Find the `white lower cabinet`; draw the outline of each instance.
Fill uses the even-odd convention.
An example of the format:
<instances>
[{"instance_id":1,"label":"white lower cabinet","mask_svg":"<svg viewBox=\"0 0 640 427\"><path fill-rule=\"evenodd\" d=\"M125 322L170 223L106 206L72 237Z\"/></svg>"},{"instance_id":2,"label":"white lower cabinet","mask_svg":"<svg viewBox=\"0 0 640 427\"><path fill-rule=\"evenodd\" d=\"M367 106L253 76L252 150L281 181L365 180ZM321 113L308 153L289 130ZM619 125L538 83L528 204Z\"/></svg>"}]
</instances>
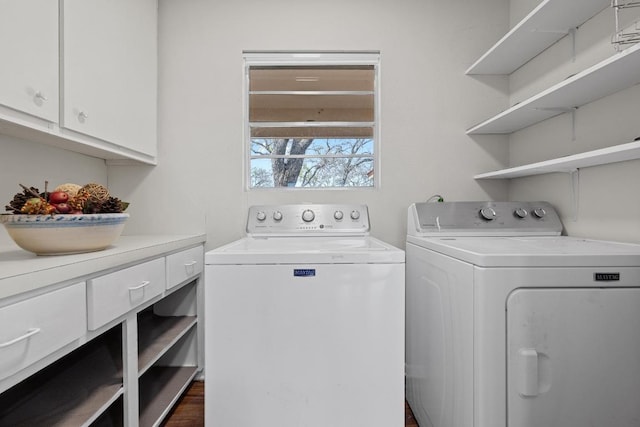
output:
<instances>
[{"instance_id":1,"label":"white lower cabinet","mask_svg":"<svg viewBox=\"0 0 640 427\"><path fill-rule=\"evenodd\" d=\"M33 298L0 308L0 379L8 377L86 334L86 324L85 283L82 282Z\"/></svg>"},{"instance_id":2,"label":"white lower cabinet","mask_svg":"<svg viewBox=\"0 0 640 427\"><path fill-rule=\"evenodd\" d=\"M122 268L101 272L65 287L11 304L0 306L0 322L4 325L0 331L0 426L158 426L201 369L202 332L198 316L201 312L201 270L197 269L167 290L166 283L167 259L178 259L180 264L195 262L202 266L202 244ZM25 367L29 368L29 375L24 377ZM69 348L65 354L58 354L65 348Z\"/></svg>"},{"instance_id":3,"label":"white lower cabinet","mask_svg":"<svg viewBox=\"0 0 640 427\"><path fill-rule=\"evenodd\" d=\"M90 330L95 330L117 317L128 312L162 293L165 287L165 263L164 258L160 258L87 281L88 326Z\"/></svg>"},{"instance_id":4,"label":"white lower cabinet","mask_svg":"<svg viewBox=\"0 0 640 427\"><path fill-rule=\"evenodd\" d=\"M203 258L204 250L202 246L197 247L174 254L168 256L166 260L166 267L167 271L166 280L166 285L167 289L171 288L181 283L185 280L197 274L201 274L203 270Z\"/></svg>"}]
</instances>

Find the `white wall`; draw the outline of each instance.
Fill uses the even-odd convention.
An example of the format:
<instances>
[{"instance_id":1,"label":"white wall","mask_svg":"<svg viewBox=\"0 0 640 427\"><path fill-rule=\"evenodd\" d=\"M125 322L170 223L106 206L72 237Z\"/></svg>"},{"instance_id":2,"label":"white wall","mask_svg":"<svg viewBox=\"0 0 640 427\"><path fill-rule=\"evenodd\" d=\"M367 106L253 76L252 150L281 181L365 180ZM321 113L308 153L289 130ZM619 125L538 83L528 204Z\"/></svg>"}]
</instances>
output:
<instances>
[{"instance_id":1,"label":"white wall","mask_svg":"<svg viewBox=\"0 0 640 427\"><path fill-rule=\"evenodd\" d=\"M405 237L406 208L411 202L423 200L437 192L449 200L506 199L507 183L503 182L477 184L472 178L474 174L499 167L507 162L506 137L467 138L464 130L486 117L487 113L507 106L507 78L474 79L465 76L463 71L508 29L509 13L506 0L461 1L409 0L328 0L321 2L305 0L160 0L159 131L159 164L156 168L119 166L109 166L110 189L132 202L130 228L142 233L208 233L208 249L242 237L247 206L262 203L327 202L359 202L369 204L374 235L403 248ZM243 188L242 111L242 50L381 50L381 105L382 155L381 188L374 190L334 191L247 191Z\"/></svg>"},{"instance_id":2,"label":"white wall","mask_svg":"<svg viewBox=\"0 0 640 427\"><path fill-rule=\"evenodd\" d=\"M104 160L94 158L41 144L0 135L0 212L5 213L5 207L13 198L15 194L22 191L20 184L37 187L40 191L44 191L45 180L49 180L50 190L58 185L69 182L81 185L92 182L108 185L107 176L107 168ZM15 246L3 226L0 231L0 247L6 244Z\"/></svg>"},{"instance_id":3,"label":"white wall","mask_svg":"<svg viewBox=\"0 0 640 427\"><path fill-rule=\"evenodd\" d=\"M512 180L509 187L509 198L513 200L548 200L559 209L567 234L577 236L640 243L640 192L637 188L640 178L640 160L583 169L579 171L579 187L576 193L578 210L574 209L571 182L569 174L553 174ZM640 110L640 84L581 107L575 113L575 141L573 137L571 114L564 114L524 129L511 135L509 142L510 155L509 166L515 166L630 142L640 135L640 122L638 114ZM571 36L564 38L512 74L510 78L511 104L518 102L616 53L610 39L615 30L613 11L609 7L576 30L576 55L573 61ZM529 4L531 0L512 0L512 7L523 9L522 3ZM640 7L626 14L625 19L640 17Z\"/></svg>"},{"instance_id":4,"label":"white wall","mask_svg":"<svg viewBox=\"0 0 640 427\"><path fill-rule=\"evenodd\" d=\"M108 185L114 194L132 203L129 212L133 215L124 233L208 233L208 249L242 236L247 206L258 203L317 202L351 201L369 204L374 235L403 247L406 206L433 194L442 193L447 200L498 199L526 200L543 199L554 203L560 210L567 232L572 235L625 241L640 242L640 194L635 187L640 180L640 165L638 160L581 170L577 213L573 210L569 177L562 173L504 181L473 181L473 174L628 142L640 135L640 85L579 108L576 114L576 139L572 140L570 115L564 114L508 136L465 136L464 130L513 104L612 54L613 13L609 8L579 28L576 34L576 60L571 59L571 40L566 37L508 77L464 76L464 70L537 4L537 0L495 0L448 2L429 0L329 0L322 2L283 0L160 0L159 166L106 166L102 160L0 135L0 198L7 204L20 184L42 186L45 178L52 182L99 182ZM377 190L335 191L284 191L246 192L242 179L242 50L380 50L382 54L382 186ZM9 240L4 230L0 231L0 245Z\"/></svg>"}]
</instances>

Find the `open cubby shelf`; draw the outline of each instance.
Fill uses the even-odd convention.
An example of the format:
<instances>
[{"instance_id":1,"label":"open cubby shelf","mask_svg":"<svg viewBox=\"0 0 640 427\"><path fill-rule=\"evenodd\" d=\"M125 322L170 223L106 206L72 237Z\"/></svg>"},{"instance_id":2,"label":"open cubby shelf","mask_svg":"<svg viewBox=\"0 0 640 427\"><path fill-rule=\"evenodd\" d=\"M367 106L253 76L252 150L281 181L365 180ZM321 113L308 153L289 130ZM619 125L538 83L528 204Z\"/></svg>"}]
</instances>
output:
<instances>
[{"instance_id":1,"label":"open cubby shelf","mask_svg":"<svg viewBox=\"0 0 640 427\"><path fill-rule=\"evenodd\" d=\"M123 392L121 328L118 326L74 351L0 395L0 426L33 426L37 425L77 427L87 425L94 421L116 401Z\"/></svg>"},{"instance_id":2,"label":"open cubby shelf","mask_svg":"<svg viewBox=\"0 0 640 427\"><path fill-rule=\"evenodd\" d=\"M196 325L198 319L194 316L161 316L155 315L151 309L140 312L138 319L139 338L138 343L138 359L139 373L142 374L148 369L170 348L187 332Z\"/></svg>"},{"instance_id":3,"label":"open cubby shelf","mask_svg":"<svg viewBox=\"0 0 640 427\"><path fill-rule=\"evenodd\" d=\"M143 427L155 425L166 416L171 408L193 380L197 372L197 367L173 367L153 366L141 377L140 386L140 426Z\"/></svg>"}]
</instances>

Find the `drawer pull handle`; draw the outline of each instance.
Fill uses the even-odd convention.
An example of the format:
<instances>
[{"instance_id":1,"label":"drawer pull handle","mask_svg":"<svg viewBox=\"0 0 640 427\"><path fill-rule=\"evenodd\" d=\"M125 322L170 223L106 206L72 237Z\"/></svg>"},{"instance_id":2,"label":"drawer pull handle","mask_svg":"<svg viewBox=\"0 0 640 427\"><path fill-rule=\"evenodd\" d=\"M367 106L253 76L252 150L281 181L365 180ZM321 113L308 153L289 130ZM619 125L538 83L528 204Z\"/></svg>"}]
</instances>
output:
<instances>
[{"instance_id":1,"label":"drawer pull handle","mask_svg":"<svg viewBox=\"0 0 640 427\"><path fill-rule=\"evenodd\" d=\"M19 342L28 338L40 332L40 328L30 328L25 334L14 339L0 344L0 348L3 348L8 347Z\"/></svg>"},{"instance_id":2,"label":"drawer pull handle","mask_svg":"<svg viewBox=\"0 0 640 427\"><path fill-rule=\"evenodd\" d=\"M195 266L197 263L198 262L194 260L186 263L184 265L186 273L190 275L194 273L195 267Z\"/></svg>"},{"instance_id":3,"label":"drawer pull handle","mask_svg":"<svg viewBox=\"0 0 640 427\"><path fill-rule=\"evenodd\" d=\"M145 287L151 283L150 281L143 281L139 286L131 287L130 286L129 291L133 291L141 289Z\"/></svg>"}]
</instances>

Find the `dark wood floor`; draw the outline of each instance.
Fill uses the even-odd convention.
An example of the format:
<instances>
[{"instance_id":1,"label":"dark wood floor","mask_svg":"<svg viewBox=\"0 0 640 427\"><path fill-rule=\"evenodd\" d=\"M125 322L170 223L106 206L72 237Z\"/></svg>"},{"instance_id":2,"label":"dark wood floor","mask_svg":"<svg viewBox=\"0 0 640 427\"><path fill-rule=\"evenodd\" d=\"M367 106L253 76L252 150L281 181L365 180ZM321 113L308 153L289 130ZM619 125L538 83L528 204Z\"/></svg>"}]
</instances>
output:
<instances>
[{"instance_id":1,"label":"dark wood floor","mask_svg":"<svg viewBox=\"0 0 640 427\"><path fill-rule=\"evenodd\" d=\"M182 397L163 425L166 427L193 427L204 426L204 382L200 381L195 381ZM405 405L405 427L419 427L408 405Z\"/></svg>"}]
</instances>

